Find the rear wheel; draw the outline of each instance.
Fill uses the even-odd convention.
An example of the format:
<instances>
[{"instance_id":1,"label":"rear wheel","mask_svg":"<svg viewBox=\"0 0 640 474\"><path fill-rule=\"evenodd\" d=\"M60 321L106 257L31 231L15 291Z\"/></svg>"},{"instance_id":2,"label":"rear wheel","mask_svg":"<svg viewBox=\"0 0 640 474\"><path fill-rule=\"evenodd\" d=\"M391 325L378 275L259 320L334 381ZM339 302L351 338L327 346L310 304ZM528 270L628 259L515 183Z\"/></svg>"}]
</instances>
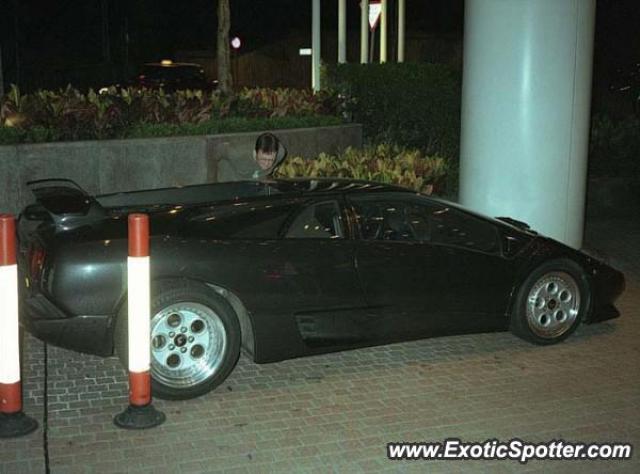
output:
<instances>
[{"instance_id":1,"label":"rear wheel","mask_svg":"<svg viewBox=\"0 0 640 474\"><path fill-rule=\"evenodd\" d=\"M511 329L513 333L524 339L537 344L546 345L559 342L567 338L577 327L582 320L589 304L589 287L583 270L575 262L564 259L560 259L545 263L533 271L526 279L519 291L511 321Z\"/></svg>"},{"instance_id":2,"label":"rear wheel","mask_svg":"<svg viewBox=\"0 0 640 474\"><path fill-rule=\"evenodd\" d=\"M240 353L240 327L234 311L225 299L203 284L183 280L179 281L161 281L152 287L151 316L150 324L152 389L154 396L167 399L189 399L208 393L224 381L236 364ZM115 341L116 351L126 369L128 365L127 337L127 309L125 304L116 323Z\"/></svg>"}]
</instances>

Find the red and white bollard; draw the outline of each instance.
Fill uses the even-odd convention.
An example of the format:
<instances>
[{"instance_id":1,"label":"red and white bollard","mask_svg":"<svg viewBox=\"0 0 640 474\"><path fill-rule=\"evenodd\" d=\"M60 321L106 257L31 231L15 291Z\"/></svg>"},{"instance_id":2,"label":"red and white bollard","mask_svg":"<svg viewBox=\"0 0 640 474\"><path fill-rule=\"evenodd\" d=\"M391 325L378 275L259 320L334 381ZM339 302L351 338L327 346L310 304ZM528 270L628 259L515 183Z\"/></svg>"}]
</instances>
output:
<instances>
[{"instance_id":1,"label":"red and white bollard","mask_svg":"<svg viewBox=\"0 0 640 474\"><path fill-rule=\"evenodd\" d=\"M38 427L38 423L33 419L25 415L22 410L22 394L20 370L19 325L18 296L18 273L16 255L16 242L15 219L13 215L0 214L0 438L16 437L31 433Z\"/></svg>"},{"instance_id":2,"label":"red and white bollard","mask_svg":"<svg viewBox=\"0 0 640 474\"><path fill-rule=\"evenodd\" d=\"M128 359L129 381L129 405L126 410L115 417L114 421L117 426L128 429L144 429L154 427L161 424L165 421L165 415L152 406L150 366L150 268L149 245L149 220L146 214L130 214L128 221L128 242L129 254L127 266L128 292Z\"/></svg>"}]
</instances>

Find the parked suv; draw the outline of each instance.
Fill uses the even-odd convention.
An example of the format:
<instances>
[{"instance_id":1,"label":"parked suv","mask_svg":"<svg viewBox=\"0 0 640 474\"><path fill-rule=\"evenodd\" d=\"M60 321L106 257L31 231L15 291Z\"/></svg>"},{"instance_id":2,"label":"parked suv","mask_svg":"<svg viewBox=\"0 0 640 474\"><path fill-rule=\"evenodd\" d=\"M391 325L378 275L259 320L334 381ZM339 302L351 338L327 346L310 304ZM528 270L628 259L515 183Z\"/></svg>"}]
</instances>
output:
<instances>
[{"instance_id":1,"label":"parked suv","mask_svg":"<svg viewBox=\"0 0 640 474\"><path fill-rule=\"evenodd\" d=\"M170 60L164 60L160 62L144 64L139 75L130 81L130 86L157 89L161 88L168 92L184 89L191 89L212 90L217 87L217 81L211 81L206 78L204 71L201 65L193 63L174 62Z\"/></svg>"}]
</instances>

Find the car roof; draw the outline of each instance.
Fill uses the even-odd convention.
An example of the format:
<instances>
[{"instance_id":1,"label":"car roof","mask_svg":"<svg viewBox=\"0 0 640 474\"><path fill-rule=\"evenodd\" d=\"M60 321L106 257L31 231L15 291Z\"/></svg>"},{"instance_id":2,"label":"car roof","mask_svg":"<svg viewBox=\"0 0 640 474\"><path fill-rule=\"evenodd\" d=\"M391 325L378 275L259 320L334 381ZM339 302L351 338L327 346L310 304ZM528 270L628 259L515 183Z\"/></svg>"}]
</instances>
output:
<instances>
[{"instance_id":1,"label":"car roof","mask_svg":"<svg viewBox=\"0 0 640 474\"><path fill-rule=\"evenodd\" d=\"M306 194L309 193L324 193L329 192L352 193L376 191L392 191L409 192L412 190L398 186L384 183L344 178L291 178L289 179L277 179L270 181L265 181L266 185L283 193L301 192Z\"/></svg>"},{"instance_id":2,"label":"car roof","mask_svg":"<svg viewBox=\"0 0 640 474\"><path fill-rule=\"evenodd\" d=\"M149 204L192 204L253 198L275 197L325 194L330 193L354 193L392 191L410 193L415 191L393 185L375 182L342 178L296 178L292 179L253 180L193 185L158 189L153 189L101 195L96 197L99 203L105 207Z\"/></svg>"}]
</instances>

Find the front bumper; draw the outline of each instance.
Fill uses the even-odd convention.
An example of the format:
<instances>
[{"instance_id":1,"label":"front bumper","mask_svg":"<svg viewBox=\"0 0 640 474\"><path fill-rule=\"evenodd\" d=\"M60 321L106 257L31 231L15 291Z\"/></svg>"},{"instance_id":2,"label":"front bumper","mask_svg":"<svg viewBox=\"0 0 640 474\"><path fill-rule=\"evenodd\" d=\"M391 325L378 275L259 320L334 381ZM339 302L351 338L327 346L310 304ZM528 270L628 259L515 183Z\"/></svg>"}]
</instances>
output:
<instances>
[{"instance_id":1,"label":"front bumper","mask_svg":"<svg viewBox=\"0 0 640 474\"><path fill-rule=\"evenodd\" d=\"M63 311L43 295L38 292L22 299L21 304L21 322L28 331L38 338L48 343L72 350L102 356L109 356L113 354L113 334L112 325L113 317L109 315L84 315L70 316Z\"/></svg>"},{"instance_id":2,"label":"front bumper","mask_svg":"<svg viewBox=\"0 0 640 474\"><path fill-rule=\"evenodd\" d=\"M591 272L591 285L593 298L592 305L592 309L586 323L595 323L619 317L620 313L614 305L618 297L624 292L626 285L624 274L604 263L602 263L593 268Z\"/></svg>"}]
</instances>

